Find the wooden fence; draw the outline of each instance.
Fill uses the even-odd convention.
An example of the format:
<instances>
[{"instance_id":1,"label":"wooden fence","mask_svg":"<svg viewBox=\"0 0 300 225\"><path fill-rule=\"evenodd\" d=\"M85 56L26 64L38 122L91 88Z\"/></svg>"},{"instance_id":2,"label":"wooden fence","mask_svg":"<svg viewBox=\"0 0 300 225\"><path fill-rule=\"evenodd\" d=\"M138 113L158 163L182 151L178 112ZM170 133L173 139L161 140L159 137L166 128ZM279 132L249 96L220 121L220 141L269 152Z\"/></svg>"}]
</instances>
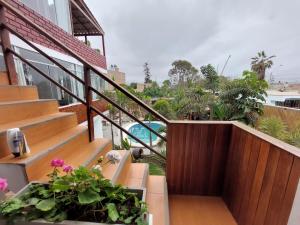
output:
<instances>
[{"instance_id":1,"label":"wooden fence","mask_svg":"<svg viewBox=\"0 0 300 225\"><path fill-rule=\"evenodd\" d=\"M281 119L282 121L286 123L288 127L292 129L293 128L300 123L300 109L296 109L284 107L276 106L265 105L264 108L264 114L262 118L265 117L277 117Z\"/></svg>"},{"instance_id":2,"label":"wooden fence","mask_svg":"<svg viewBox=\"0 0 300 225\"><path fill-rule=\"evenodd\" d=\"M205 122L195 122L191 123L187 122L171 122L168 126L168 133L167 137L168 141L167 150L168 148L167 159L167 176L168 190L170 194L183 194L206 195L221 195L228 151L232 126L230 122L219 123Z\"/></svg>"},{"instance_id":3,"label":"wooden fence","mask_svg":"<svg viewBox=\"0 0 300 225\"><path fill-rule=\"evenodd\" d=\"M274 224L281 225L287 224L298 184L300 173L300 150L271 137L239 123L233 124L225 178L224 183L223 197L228 207L239 224L244 225Z\"/></svg>"}]
</instances>

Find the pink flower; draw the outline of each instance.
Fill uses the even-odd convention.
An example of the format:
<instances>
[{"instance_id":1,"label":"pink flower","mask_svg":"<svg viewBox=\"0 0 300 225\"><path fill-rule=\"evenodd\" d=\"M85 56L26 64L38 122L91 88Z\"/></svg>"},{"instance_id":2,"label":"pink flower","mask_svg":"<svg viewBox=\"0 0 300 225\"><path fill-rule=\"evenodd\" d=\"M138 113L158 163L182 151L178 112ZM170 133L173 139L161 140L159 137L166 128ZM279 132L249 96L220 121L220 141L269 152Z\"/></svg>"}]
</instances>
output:
<instances>
[{"instance_id":1,"label":"pink flower","mask_svg":"<svg viewBox=\"0 0 300 225\"><path fill-rule=\"evenodd\" d=\"M0 191L4 191L2 192L6 191L6 190L8 186L7 179L0 178Z\"/></svg>"},{"instance_id":2,"label":"pink flower","mask_svg":"<svg viewBox=\"0 0 300 225\"><path fill-rule=\"evenodd\" d=\"M51 162L51 166L54 167L63 167L64 165L64 160L58 159L53 159Z\"/></svg>"},{"instance_id":3,"label":"pink flower","mask_svg":"<svg viewBox=\"0 0 300 225\"><path fill-rule=\"evenodd\" d=\"M63 171L67 173L69 173L73 171L73 167L69 165L64 165L63 167Z\"/></svg>"}]
</instances>

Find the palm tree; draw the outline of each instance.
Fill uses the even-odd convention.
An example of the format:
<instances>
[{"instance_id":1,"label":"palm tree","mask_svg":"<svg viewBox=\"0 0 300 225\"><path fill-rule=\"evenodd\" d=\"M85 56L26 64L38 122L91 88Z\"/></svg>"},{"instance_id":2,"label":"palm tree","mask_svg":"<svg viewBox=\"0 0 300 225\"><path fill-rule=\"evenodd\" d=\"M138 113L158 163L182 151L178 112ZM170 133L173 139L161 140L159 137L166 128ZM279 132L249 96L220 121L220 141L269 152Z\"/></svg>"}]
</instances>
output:
<instances>
[{"instance_id":1,"label":"palm tree","mask_svg":"<svg viewBox=\"0 0 300 225\"><path fill-rule=\"evenodd\" d=\"M268 57L266 55L264 51L260 52L258 52L257 56L256 56L252 58L251 67L252 71L256 72L260 80L264 80L265 79L265 75L266 69L271 68L273 64L272 58L276 57L275 55Z\"/></svg>"}]
</instances>

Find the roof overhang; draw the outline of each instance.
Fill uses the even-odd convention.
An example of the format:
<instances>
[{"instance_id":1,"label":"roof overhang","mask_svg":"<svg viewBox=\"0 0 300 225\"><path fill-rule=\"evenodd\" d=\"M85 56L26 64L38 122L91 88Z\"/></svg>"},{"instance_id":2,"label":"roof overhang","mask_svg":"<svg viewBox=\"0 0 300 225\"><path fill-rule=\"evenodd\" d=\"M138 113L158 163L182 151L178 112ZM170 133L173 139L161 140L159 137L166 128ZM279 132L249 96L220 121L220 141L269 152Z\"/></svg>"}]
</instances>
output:
<instances>
[{"instance_id":1,"label":"roof overhang","mask_svg":"<svg viewBox=\"0 0 300 225\"><path fill-rule=\"evenodd\" d=\"M71 10L73 25L73 32L74 36L89 36L104 35L104 31L103 30L89 9L83 0L70 0L71 6Z\"/></svg>"}]
</instances>

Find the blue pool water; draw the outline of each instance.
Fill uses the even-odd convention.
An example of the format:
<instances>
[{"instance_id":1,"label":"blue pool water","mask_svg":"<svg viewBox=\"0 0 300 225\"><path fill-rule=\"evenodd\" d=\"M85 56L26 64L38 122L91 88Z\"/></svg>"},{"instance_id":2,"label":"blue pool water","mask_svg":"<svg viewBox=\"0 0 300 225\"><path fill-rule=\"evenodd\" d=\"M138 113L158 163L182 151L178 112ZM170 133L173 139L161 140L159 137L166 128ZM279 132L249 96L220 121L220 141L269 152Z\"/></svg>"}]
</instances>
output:
<instances>
[{"instance_id":1,"label":"blue pool water","mask_svg":"<svg viewBox=\"0 0 300 225\"><path fill-rule=\"evenodd\" d=\"M150 131L146 128L140 124L135 124L130 127L129 127L128 131L133 135L138 138L144 142L148 144L150 143ZM144 123L148 126L150 125L151 128L156 131L159 131L161 127L165 127L163 125L155 122L148 123L150 122L146 122ZM156 134L151 133L152 138L152 142L155 142L158 138ZM129 140L135 143L139 143L130 137L128 137Z\"/></svg>"}]
</instances>

